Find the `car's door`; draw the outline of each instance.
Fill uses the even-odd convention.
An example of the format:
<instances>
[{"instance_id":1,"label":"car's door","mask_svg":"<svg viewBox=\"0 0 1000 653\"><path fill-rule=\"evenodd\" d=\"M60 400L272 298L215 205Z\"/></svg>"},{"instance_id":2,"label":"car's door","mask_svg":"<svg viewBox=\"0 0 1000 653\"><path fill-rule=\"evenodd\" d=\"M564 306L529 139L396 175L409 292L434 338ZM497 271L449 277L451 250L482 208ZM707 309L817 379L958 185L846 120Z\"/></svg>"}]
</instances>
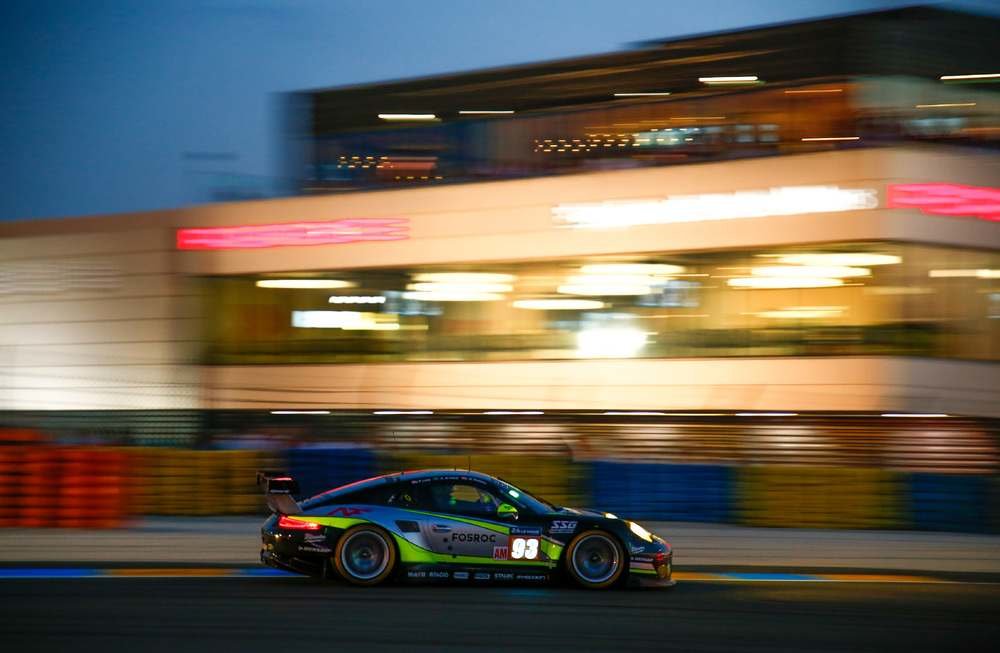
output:
<instances>
[{"instance_id":1,"label":"car's door","mask_svg":"<svg viewBox=\"0 0 1000 653\"><path fill-rule=\"evenodd\" d=\"M426 506L429 515L422 520L422 531L434 552L451 556L457 562L462 562L462 558L474 557L489 560L507 559L508 545L507 529L498 520L497 510L502 502L492 490L485 485L472 480L448 479L432 481L421 488L421 504Z\"/></svg>"}]
</instances>

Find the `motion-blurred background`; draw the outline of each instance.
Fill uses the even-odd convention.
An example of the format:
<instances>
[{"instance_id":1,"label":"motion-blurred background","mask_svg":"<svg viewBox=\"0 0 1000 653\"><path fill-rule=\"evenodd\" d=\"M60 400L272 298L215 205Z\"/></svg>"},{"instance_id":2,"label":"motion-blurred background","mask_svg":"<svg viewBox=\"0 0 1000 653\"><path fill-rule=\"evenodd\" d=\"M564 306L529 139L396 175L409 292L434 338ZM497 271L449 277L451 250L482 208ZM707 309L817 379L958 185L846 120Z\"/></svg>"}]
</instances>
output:
<instances>
[{"instance_id":1,"label":"motion-blurred background","mask_svg":"<svg viewBox=\"0 0 1000 653\"><path fill-rule=\"evenodd\" d=\"M770 526L994 532L1000 529L1000 93L1000 19L983 4L897 8L888 3L839 3L836 9L865 12L828 18L829 2L733 14L723 24L649 3L623 12L647 17L576 34L576 20L544 23L545 47L477 51L473 42L497 16L477 13L445 23L453 42L420 38L422 69L398 61L415 55L362 10L291 3L207 2L227 18L182 29L185 12L169 2L144 58L151 11L97 3L16 7L13 46L44 63L29 69L7 57L14 81L5 129L0 266L0 526L117 528L147 516L255 515L263 511L252 477L258 468L286 468L309 494L380 472L466 465L507 478L560 504L594 506L634 518ZM349 31L355 47L321 66L297 49L308 75L278 77L288 39L313 16L336 15L329 40ZM70 81L87 93L145 98L137 113L115 99L72 114L38 90ZM223 65L205 78L187 55L225 32L232 40ZM243 79L259 76L287 92L242 107ZM149 68L69 66L78 43L84 64L135 56ZM415 10L407 4L379 15L396 27ZM622 41L645 39L625 50L582 56ZM254 52L242 21L264 31ZM404 81L346 85L391 76ZM206 111L190 103L204 92Z\"/></svg>"}]
</instances>

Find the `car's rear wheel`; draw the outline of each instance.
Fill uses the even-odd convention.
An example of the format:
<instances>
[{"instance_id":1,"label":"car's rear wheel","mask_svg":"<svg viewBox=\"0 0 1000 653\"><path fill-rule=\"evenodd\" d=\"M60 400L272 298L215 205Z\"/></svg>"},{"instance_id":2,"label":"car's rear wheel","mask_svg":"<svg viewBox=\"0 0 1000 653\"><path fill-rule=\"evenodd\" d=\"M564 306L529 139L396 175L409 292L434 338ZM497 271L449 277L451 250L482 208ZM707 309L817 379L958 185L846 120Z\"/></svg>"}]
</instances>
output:
<instances>
[{"instance_id":1,"label":"car's rear wheel","mask_svg":"<svg viewBox=\"0 0 1000 653\"><path fill-rule=\"evenodd\" d=\"M612 586L620 579L626 563L623 548L615 537L602 531L586 531L576 536L568 545L564 559L567 572L576 583L588 589L600 589Z\"/></svg>"},{"instance_id":2,"label":"car's rear wheel","mask_svg":"<svg viewBox=\"0 0 1000 653\"><path fill-rule=\"evenodd\" d=\"M340 538L334 551L333 564L340 576L351 584L366 586L377 585L391 576L396 564L396 551L389 535L382 529L372 525L357 525L346 531Z\"/></svg>"}]
</instances>

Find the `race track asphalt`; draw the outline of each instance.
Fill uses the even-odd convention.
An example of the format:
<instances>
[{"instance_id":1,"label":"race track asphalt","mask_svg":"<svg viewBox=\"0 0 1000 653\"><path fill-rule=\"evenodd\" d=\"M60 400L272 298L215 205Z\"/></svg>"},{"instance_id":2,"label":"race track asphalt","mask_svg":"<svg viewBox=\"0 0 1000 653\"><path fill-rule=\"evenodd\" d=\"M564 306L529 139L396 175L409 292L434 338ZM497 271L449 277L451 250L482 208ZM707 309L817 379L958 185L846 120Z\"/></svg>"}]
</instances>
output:
<instances>
[{"instance_id":1,"label":"race track asphalt","mask_svg":"<svg viewBox=\"0 0 1000 653\"><path fill-rule=\"evenodd\" d=\"M757 583L684 582L669 590L592 592L560 587L485 587L395 586L362 590L298 577L224 578L115 578L0 580L0 651L152 651L234 653L249 651L394 651L710 651L995 651L1000 640L1000 585L967 583Z\"/></svg>"}]
</instances>

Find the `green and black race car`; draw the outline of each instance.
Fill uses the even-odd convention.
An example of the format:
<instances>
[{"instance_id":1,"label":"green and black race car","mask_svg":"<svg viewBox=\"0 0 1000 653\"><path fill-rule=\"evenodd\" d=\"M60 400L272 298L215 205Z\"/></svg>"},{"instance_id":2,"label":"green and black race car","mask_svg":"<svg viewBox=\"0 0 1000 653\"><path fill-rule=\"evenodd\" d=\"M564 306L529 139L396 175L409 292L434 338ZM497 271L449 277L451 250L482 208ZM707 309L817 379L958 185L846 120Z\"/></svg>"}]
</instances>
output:
<instances>
[{"instance_id":1,"label":"green and black race car","mask_svg":"<svg viewBox=\"0 0 1000 653\"><path fill-rule=\"evenodd\" d=\"M672 586L672 551L669 543L635 523L604 512L555 506L503 480L475 471L426 470L387 474L339 487L298 503L292 497L299 492L296 481L287 475L258 472L258 483L264 487L269 507L275 512L263 525L261 561L271 566L308 575L339 578L356 585L376 585L394 578L422 582L509 583L542 582L568 577L583 587L597 589L619 585Z\"/></svg>"}]
</instances>

